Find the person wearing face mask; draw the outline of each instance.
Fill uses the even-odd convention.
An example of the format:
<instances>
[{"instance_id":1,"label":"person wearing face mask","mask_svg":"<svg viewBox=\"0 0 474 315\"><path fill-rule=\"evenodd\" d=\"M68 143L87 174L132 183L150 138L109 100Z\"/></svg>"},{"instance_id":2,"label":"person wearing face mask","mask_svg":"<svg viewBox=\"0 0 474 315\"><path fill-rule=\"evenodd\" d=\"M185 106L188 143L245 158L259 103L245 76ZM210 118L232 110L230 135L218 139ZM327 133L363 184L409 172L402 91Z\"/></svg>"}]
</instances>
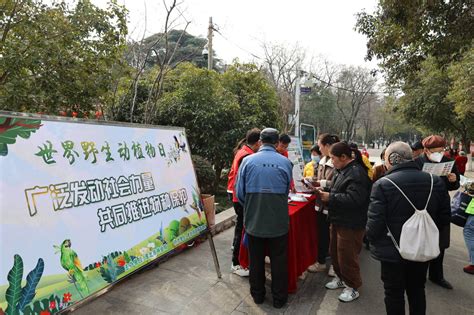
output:
<instances>
[{"instance_id":1,"label":"person wearing face mask","mask_svg":"<svg viewBox=\"0 0 474 315\"><path fill-rule=\"evenodd\" d=\"M444 255L445 249L450 246L450 224L442 227L439 232L440 248L440 255L435 259L430 262L429 271L429 280L442 287L448 289L453 289L452 285L444 278L443 265ZM443 163L452 161L453 160L444 156L444 149L446 145L446 140L442 137L438 135L432 135L423 139L422 143L424 148L424 152L414 160L421 169L422 169L424 163ZM450 173L446 176L442 176L441 178L445 184L447 191L457 190L460 186L460 175L455 164L454 164ZM448 200L450 198L448 194L447 196Z\"/></svg>"},{"instance_id":2,"label":"person wearing face mask","mask_svg":"<svg viewBox=\"0 0 474 315\"><path fill-rule=\"evenodd\" d=\"M317 144L312 146L310 151L311 153L311 161L306 164L304 168L303 175L303 177L311 177L315 176L317 168L321 159L322 154L320 150L319 151L319 147Z\"/></svg>"},{"instance_id":3,"label":"person wearing face mask","mask_svg":"<svg viewBox=\"0 0 474 315\"><path fill-rule=\"evenodd\" d=\"M308 272L323 272L327 271L329 276L334 277L335 273L332 265L330 265L328 270L326 265L326 261L329 251L329 233L328 206L323 204L317 204L315 208L317 217L318 249L318 256L316 262L308 268ZM317 170L312 178L307 178L316 187L320 187L327 190L330 186L334 171L334 166L329 155L331 146L341 140L335 135L331 135L327 133L323 133L318 138L318 146L322 154L321 160L317 166Z\"/></svg>"}]
</instances>

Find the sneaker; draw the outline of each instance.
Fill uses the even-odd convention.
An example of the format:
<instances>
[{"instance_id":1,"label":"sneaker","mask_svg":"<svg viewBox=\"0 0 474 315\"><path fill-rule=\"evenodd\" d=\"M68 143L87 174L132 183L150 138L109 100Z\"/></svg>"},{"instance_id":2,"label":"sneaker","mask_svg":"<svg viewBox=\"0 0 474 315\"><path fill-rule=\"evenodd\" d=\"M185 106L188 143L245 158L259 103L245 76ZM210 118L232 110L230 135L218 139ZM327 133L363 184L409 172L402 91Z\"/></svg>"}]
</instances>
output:
<instances>
[{"instance_id":1,"label":"sneaker","mask_svg":"<svg viewBox=\"0 0 474 315\"><path fill-rule=\"evenodd\" d=\"M338 299L343 302L351 302L358 298L359 296L359 292L356 290L352 288L348 287L347 286L339 296Z\"/></svg>"},{"instance_id":2,"label":"sneaker","mask_svg":"<svg viewBox=\"0 0 474 315\"><path fill-rule=\"evenodd\" d=\"M333 265L331 265L328 272L328 276L333 277L337 276L336 275L335 271L334 270Z\"/></svg>"},{"instance_id":3,"label":"sneaker","mask_svg":"<svg viewBox=\"0 0 474 315\"><path fill-rule=\"evenodd\" d=\"M321 264L317 262L316 263L308 267L308 271L314 273L318 272L322 272L326 270L326 266L325 264Z\"/></svg>"},{"instance_id":4,"label":"sneaker","mask_svg":"<svg viewBox=\"0 0 474 315\"><path fill-rule=\"evenodd\" d=\"M301 280L305 280L307 275L307 273L305 270L298 278Z\"/></svg>"},{"instance_id":5,"label":"sneaker","mask_svg":"<svg viewBox=\"0 0 474 315\"><path fill-rule=\"evenodd\" d=\"M333 278L332 281L329 282L324 286L328 289L334 290L335 289L344 288L345 286L344 282L336 276L336 277Z\"/></svg>"},{"instance_id":6,"label":"sneaker","mask_svg":"<svg viewBox=\"0 0 474 315\"><path fill-rule=\"evenodd\" d=\"M249 270L245 268L243 268L239 265L232 265L231 268L232 273L236 274L242 277L248 277L249 275Z\"/></svg>"},{"instance_id":7,"label":"sneaker","mask_svg":"<svg viewBox=\"0 0 474 315\"><path fill-rule=\"evenodd\" d=\"M474 265L468 265L464 267L463 270L466 273L470 274L474 274Z\"/></svg>"}]
</instances>

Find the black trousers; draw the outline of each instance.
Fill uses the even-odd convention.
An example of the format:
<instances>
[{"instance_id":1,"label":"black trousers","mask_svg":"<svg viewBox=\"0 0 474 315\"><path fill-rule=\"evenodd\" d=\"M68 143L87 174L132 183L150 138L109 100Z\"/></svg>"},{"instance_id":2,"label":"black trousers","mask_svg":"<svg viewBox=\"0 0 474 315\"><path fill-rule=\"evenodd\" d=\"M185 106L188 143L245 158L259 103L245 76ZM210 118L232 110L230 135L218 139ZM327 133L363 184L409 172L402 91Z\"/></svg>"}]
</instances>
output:
<instances>
[{"instance_id":1,"label":"black trousers","mask_svg":"<svg viewBox=\"0 0 474 315\"><path fill-rule=\"evenodd\" d=\"M329 228L330 224L328 220L328 216L324 213L317 211L318 241L318 256L317 260L319 264L325 264L329 251L329 247L330 235Z\"/></svg>"},{"instance_id":2,"label":"black trousers","mask_svg":"<svg viewBox=\"0 0 474 315\"><path fill-rule=\"evenodd\" d=\"M243 219L244 213L243 215L244 210L242 205L241 204L237 202L233 202L233 206L237 217L236 218L236 223L234 233L233 245L232 262L233 265L240 265L239 259L240 247L242 237L243 225Z\"/></svg>"},{"instance_id":3,"label":"black trousers","mask_svg":"<svg viewBox=\"0 0 474 315\"><path fill-rule=\"evenodd\" d=\"M434 281L444 279L443 265L445 249L440 249L440 254L437 258L430 261L429 266L429 279L436 280Z\"/></svg>"},{"instance_id":4,"label":"black trousers","mask_svg":"<svg viewBox=\"0 0 474 315\"><path fill-rule=\"evenodd\" d=\"M288 298L288 273L287 269L288 261L287 254L288 238L288 234L273 238L262 238L248 235L249 246L250 272L249 278L250 286L250 292L253 298L257 300L262 300L266 294L265 283L265 250L268 248L271 266L271 274L272 280L271 289L274 303L276 302L286 303Z\"/></svg>"},{"instance_id":5,"label":"black trousers","mask_svg":"<svg viewBox=\"0 0 474 315\"><path fill-rule=\"evenodd\" d=\"M429 262L417 262L405 261L401 263L381 262L381 278L384 284L385 294L385 303L387 315L405 315L405 304L404 295L406 294L408 299L410 315L424 315L426 311L425 289L426 277Z\"/></svg>"}]
</instances>

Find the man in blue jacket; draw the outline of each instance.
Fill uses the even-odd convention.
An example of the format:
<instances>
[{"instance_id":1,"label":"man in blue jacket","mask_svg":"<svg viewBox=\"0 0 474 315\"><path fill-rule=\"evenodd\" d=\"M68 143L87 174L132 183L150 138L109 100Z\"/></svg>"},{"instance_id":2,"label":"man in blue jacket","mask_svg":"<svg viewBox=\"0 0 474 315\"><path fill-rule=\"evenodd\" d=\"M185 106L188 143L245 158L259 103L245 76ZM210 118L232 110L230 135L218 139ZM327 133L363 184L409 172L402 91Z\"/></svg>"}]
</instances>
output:
<instances>
[{"instance_id":1,"label":"man in blue jacket","mask_svg":"<svg viewBox=\"0 0 474 315\"><path fill-rule=\"evenodd\" d=\"M265 248L268 248L271 264L273 307L280 308L286 304L288 297L287 246L287 238L289 227L288 200L293 165L289 160L276 151L279 135L278 130L271 128L265 128L260 135L262 146L258 152L245 158L240 166L236 188L238 200L244 207L244 226L248 237L250 266L250 291L255 303L259 304L263 303L265 296Z\"/></svg>"}]
</instances>

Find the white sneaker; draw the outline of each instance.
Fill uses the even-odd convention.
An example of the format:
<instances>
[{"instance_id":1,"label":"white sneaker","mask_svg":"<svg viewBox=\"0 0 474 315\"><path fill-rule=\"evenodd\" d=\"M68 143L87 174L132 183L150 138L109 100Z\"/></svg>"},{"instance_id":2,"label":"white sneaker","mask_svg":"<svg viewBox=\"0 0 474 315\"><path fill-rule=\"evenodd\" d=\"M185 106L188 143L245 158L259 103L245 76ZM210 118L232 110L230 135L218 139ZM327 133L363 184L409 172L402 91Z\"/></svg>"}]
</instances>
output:
<instances>
[{"instance_id":1,"label":"white sneaker","mask_svg":"<svg viewBox=\"0 0 474 315\"><path fill-rule=\"evenodd\" d=\"M326 265L324 264L319 264L317 261L316 263L308 267L308 271L313 273L325 271L326 269Z\"/></svg>"},{"instance_id":2,"label":"white sneaker","mask_svg":"<svg viewBox=\"0 0 474 315\"><path fill-rule=\"evenodd\" d=\"M328 272L328 276L333 277L337 276L336 275L335 270L334 272L333 264L332 266L331 264Z\"/></svg>"},{"instance_id":3,"label":"white sneaker","mask_svg":"<svg viewBox=\"0 0 474 315\"><path fill-rule=\"evenodd\" d=\"M324 286L328 289L334 290L335 289L344 288L345 286L344 282L336 276L336 277L333 278L332 281L329 282Z\"/></svg>"},{"instance_id":4,"label":"white sneaker","mask_svg":"<svg viewBox=\"0 0 474 315\"><path fill-rule=\"evenodd\" d=\"M339 296L338 299L343 302L351 302L358 298L359 296L359 292L356 290L352 288L348 287L347 286Z\"/></svg>"},{"instance_id":5,"label":"white sneaker","mask_svg":"<svg viewBox=\"0 0 474 315\"><path fill-rule=\"evenodd\" d=\"M240 265L235 265L237 266L232 265L231 268L232 273L236 274L242 277L248 277L249 275L249 270L241 267Z\"/></svg>"}]
</instances>

